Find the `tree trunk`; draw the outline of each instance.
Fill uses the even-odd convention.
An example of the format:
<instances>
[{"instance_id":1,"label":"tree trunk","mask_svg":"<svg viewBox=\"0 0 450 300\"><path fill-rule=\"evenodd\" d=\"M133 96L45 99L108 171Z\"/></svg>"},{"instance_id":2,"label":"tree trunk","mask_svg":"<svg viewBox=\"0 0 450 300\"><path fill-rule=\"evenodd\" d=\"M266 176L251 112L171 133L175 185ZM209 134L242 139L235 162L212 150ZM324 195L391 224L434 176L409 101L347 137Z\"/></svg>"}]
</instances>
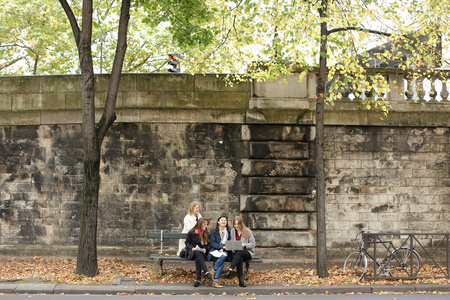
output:
<instances>
[{"instance_id":1,"label":"tree trunk","mask_svg":"<svg viewBox=\"0 0 450 300\"><path fill-rule=\"evenodd\" d=\"M84 165L84 179L83 186L84 186L80 228L79 241L77 260L77 268L76 273L82 275L93 277L99 274L97 259L97 245L96 241L97 233L97 222L98 200L100 181L99 169L100 165L100 152L98 146L95 150L97 158L94 160L85 160Z\"/></svg>"},{"instance_id":2,"label":"tree trunk","mask_svg":"<svg viewBox=\"0 0 450 300\"><path fill-rule=\"evenodd\" d=\"M97 138L95 124L95 109L94 104L95 94L93 64L89 45L89 51L85 50L81 51L80 58L82 69L82 116L83 120L82 125L84 145L83 201L82 206L81 220L79 238L79 245L77 259L77 274L93 277L98 274L96 243L97 231L97 219L98 201L100 181L100 156L101 146Z\"/></svg>"},{"instance_id":3,"label":"tree trunk","mask_svg":"<svg viewBox=\"0 0 450 300\"><path fill-rule=\"evenodd\" d=\"M82 19L83 29L80 34L78 46L81 72L82 96L82 125L84 148L83 198L79 240L79 245L77 259L77 274L93 277L98 274L96 243L97 229L97 219L98 199L100 180L99 170L100 160L100 144L97 138L95 124L95 82L93 66L91 46L92 30L92 0L83 1L83 10Z\"/></svg>"},{"instance_id":4,"label":"tree trunk","mask_svg":"<svg viewBox=\"0 0 450 300\"><path fill-rule=\"evenodd\" d=\"M324 119L325 89L327 74L327 23L323 21L321 23L321 41L320 46L319 69L317 91L316 114L316 145L315 149L316 181L316 209L317 231L316 257L317 269L317 274L320 278L324 278L328 276L327 269L326 244L326 219L325 215L326 191L324 161ZM327 0L322 0L322 6L319 10L319 13L322 18L326 17L327 7Z\"/></svg>"}]
</instances>

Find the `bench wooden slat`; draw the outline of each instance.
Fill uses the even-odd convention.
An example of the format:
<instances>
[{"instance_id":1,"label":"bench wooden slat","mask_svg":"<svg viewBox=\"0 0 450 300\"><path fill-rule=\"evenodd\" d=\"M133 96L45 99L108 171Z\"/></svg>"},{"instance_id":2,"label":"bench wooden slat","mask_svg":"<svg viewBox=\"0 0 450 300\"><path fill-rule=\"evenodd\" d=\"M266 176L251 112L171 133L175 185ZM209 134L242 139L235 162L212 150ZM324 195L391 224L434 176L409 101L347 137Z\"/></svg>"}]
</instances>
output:
<instances>
[{"instance_id":1,"label":"bench wooden slat","mask_svg":"<svg viewBox=\"0 0 450 300\"><path fill-rule=\"evenodd\" d=\"M179 257L180 256L174 255L164 255L152 254L148 257L152 260L156 260L179 261L189 261L188 259ZM247 262L251 263L262 263L262 260L258 258L253 258Z\"/></svg>"},{"instance_id":2,"label":"bench wooden slat","mask_svg":"<svg viewBox=\"0 0 450 300\"><path fill-rule=\"evenodd\" d=\"M163 239L186 239L186 237L187 233L179 233L167 232L163 232ZM147 232L147 238L155 238L160 239L161 237L161 232ZM261 238L257 235L254 235L255 241L259 241L260 239Z\"/></svg>"},{"instance_id":3,"label":"bench wooden slat","mask_svg":"<svg viewBox=\"0 0 450 300\"><path fill-rule=\"evenodd\" d=\"M186 239L187 233L179 233L163 232L163 239ZM153 238L160 239L161 237L161 232L147 232L147 238Z\"/></svg>"},{"instance_id":4,"label":"bench wooden slat","mask_svg":"<svg viewBox=\"0 0 450 300\"><path fill-rule=\"evenodd\" d=\"M188 261L188 259L179 257L180 256L174 255L164 255L152 254L148 257L152 260L156 259L156 260L181 261Z\"/></svg>"}]
</instances>

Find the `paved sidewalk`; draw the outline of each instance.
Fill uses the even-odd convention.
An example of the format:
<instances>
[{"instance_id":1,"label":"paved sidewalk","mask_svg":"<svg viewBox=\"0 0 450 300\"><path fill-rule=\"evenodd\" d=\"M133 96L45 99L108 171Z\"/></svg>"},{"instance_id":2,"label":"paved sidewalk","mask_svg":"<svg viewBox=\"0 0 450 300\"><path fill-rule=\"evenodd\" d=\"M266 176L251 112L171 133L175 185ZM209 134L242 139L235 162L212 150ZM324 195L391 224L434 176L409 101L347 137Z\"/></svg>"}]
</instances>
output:
<instances>
[{"instance_id":1,"label":"paved sidewalk","mask_svg":"<svg viewBox=\"0 0 450 300\"><path fill-rule=\"evenodd\" d=\"M129 285L125 283L118 285L80 285L37 283L4 283L0 285L0 293L7 294L93 294L107 295L126 294L156 294L187 295L196 293L206 295L213 294L220 295L224 293L228 295L240 294L245 293L259 295L268 295L289 293L290 294L332 294L363 293L368 294L378 292L396 292L400 293L417 292L443 292L450 293L450 285L415 284L405 285L353 285L331 286L295 286L269 285L264 286L252 285L248 285L244 288L226 285L223 289L212 288L210 284L204 285L194 288L192 284L152 284L148 283Z\"/></svg>"}]
</instances>

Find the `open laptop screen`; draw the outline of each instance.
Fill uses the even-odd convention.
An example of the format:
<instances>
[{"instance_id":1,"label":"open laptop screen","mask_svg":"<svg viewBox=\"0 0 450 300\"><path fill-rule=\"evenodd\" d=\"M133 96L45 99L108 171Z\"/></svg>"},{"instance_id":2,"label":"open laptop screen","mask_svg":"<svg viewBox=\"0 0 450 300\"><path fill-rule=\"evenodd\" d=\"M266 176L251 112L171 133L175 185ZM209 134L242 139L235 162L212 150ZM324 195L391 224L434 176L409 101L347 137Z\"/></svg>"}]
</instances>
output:
<instances>
[{"instance_id":1,"label":"open laptop screen","mask_svg":"<svg viewBox=\"0 0 450 300\"><path fill-rule=\"evenodd\" d=\"M225 244L226 250L233 250L231 251L241 250L243 249L242 242L240 241L226 241Z\"/></svg>"}]
</instances>

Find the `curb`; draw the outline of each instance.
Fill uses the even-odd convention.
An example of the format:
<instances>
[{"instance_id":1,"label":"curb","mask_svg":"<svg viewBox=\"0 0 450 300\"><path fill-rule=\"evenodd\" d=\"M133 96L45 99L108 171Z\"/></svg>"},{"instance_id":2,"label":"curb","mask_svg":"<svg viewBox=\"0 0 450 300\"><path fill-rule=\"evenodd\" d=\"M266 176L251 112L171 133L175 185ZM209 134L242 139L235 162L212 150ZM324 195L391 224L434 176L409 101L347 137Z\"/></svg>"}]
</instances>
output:
<instances>
[{"instance_id":1,"label":"curb","mask_svg":"<svg viewBox=\"0 0 450 300\"><path fill-rule=\"evenodd\" d=\"M153 284L131 285L81 285L59 284L16 284L6 283L0 285L0 294L83 294L106 295L126 294L185 295L194 294L207 295L212 294L221 295L225 293L229 295L240 294L244 293L248 294L263 295L286 294L338 294L357 293L368 294L380 292L396 292L400 293L417 292L445 292L450 293L450 284L441 285L425 284L401 285L353 285L331 286L293 286L271 285L262 286L256 285L249 285L245 288L234 286L226 286L220 289L214 288L209 285L205 285L195 288L190 284Z\"/></svg>"}]
</instances>

